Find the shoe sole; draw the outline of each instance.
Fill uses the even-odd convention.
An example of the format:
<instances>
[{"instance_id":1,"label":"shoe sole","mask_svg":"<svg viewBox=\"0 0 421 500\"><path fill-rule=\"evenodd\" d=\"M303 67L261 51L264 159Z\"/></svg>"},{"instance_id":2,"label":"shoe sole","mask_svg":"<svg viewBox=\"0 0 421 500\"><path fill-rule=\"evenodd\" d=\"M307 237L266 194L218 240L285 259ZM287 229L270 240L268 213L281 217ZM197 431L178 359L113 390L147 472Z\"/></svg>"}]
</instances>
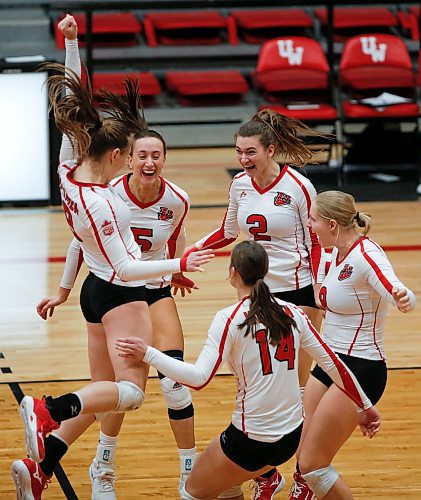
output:
<instances>
[{"instance_id":1,"label":"shoe sole","mask_svg":"<svg viewBox=\"0 0 421 500\"><path fill-rule=\"evenodd\" d=\"M271 497L271 500L273 499L275 495L281 491L284 487L286 483L286 481L284 477L282 475L282 478L280 482L277 487L273 493Z\"/></svg>"},{"instance_id":2,"label":"shoe sole","mask_svg":"<svg viewBox=\"0 0 421 500\"><path fill-rule=\"evenodd\" d=\"M22 399L20 406L20 414L23 421L24 422L26 446L29 457L35 462L39 463L43 460L44 456L41 456L40 451L38 446L37 425L37 418L33 410L34 408L34 401L32 397L26 396Z\"/></svg>"},{"instance_id":3,"label":"shoe sole","mask_svg":"<svg viewBox=\"0 0 421 500\"><path fill-rule=\"evenodd\" d=\"M32 493L31 480L31 477L29 472L23 461L19 460L14 462L11 467L11 472L12 478L15 484L16 490L16 499L19 500L35 500L35 499ZM31 493L27 494L29 490Z\"/></svg>"}]
</instances>

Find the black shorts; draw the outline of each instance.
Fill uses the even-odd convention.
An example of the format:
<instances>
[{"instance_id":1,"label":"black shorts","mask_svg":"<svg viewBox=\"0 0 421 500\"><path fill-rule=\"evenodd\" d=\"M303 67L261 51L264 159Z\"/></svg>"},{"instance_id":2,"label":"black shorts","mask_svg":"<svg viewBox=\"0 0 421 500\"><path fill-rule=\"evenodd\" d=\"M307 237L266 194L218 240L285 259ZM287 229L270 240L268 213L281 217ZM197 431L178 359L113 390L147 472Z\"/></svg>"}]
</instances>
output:
<instances>
[{"instance_id":1,"label":"black shorts","mask_svg":"<svg viewBox=\"0 0 421 500\"><path fill-rule=\"evenodd\" d=\"M244 469L253 472L269 465L274 466L280 465L290 459L295 453L298 447L301 435L302 428L302 424L289 434L285 435L278 441L271 443L254 440L248 437L231 423L227 428L220 436L220 444L225 455L233 462Z\"/></svg>"},{"instance_id":2,"label":"black shorts","mask_svg":"<svg viewBox=\"0 0 421 500\"><path fill-rule=\"evenodd\" d=\"M99 278L90 272L84 282L81 289L80 300L80 305L84 316L87 322L94 323L101 323L104 315L109 311L123 304L138 301L146 301L145 286L129 287L123 286L111 283Z\"/></svg>"},{"instance_id":3,"label":"black shorts","mask_svg":"<svg viewBox=\"0 0 421 500\"><path fill-rule=\"evenodd\" d=\"M357 379L363 390L372 403L375 404L379 401L385 389L387 381L387 370L386 363L381 360L370 360L338 353L337 355L351 371ZM329 387L334 383L330 377L322 369L319 365L316 365L312 371L312 375L326 386Z\"/></svg>"},{"instance_id":4,"label":"black shorts","mask_svg":"<svg viewBox=\"0 0 421 500\"><path fill-rule=\"evenodd\" d=\"M312 307L317 309L317 307L314 296L314 292L313 285L309 285L300 289L281 292L274 292L273 295L278 298L287 302L291 302L297 306L305 306Z\"/></svg>"},{"instance_id":5,"label":"black shorts","mask_svg":"<svg viewBox=\"0 0 421 500\"><path fill-rule=\"evenodd\" d=\"M156 302L160 300L168 297L172 297L170 284L169 285L162 288L158 288L154 289L147 288L145 289L146 295L146 299L148 306L150 306Z\"/></svg>"}]
</instances>

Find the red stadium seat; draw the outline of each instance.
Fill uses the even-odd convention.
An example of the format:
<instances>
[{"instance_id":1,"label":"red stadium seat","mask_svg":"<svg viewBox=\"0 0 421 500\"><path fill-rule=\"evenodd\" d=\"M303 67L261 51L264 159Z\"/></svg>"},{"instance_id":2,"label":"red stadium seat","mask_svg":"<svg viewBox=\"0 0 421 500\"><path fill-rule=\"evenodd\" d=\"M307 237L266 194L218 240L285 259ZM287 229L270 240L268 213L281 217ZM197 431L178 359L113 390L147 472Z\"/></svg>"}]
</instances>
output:
<instances>
[{"instance_id":1,"label":"red stadium seat","mask_svg":"<svg viewBox=\"0 0 421 500\"><path fill-rule=\"evenodd\" d=\"M415 76L410 56L404 42L398 36L383 34L354 36L345 44L340 62L339 75L340 86L346 95L342 103L343 112L346 118L358 118L417 117L419 112L418 107L414 100L415 84ZM380 95L383 91L412 100L408 102L376 107L364 104L360 99L374 97Z\"/></svg>"},{"instance_id":2,"label":"red stadium seat","mask_svg":"<svg viewBox=\"0 0 421 500\"><path fill-rule=\"evenodd\" d=\"M387 7L347 7L341 8L335 7L333 11L333 23L334 37L335 41L344 41L350 37L355 35L373 32L390 32L391 28L397 26L398 22L397 16L391 12ZM315 14L321 23L322 27L325 29L327 25L327 8L319 8L315 10Z\"/></svg>"},{"instance_id":3,"label":"red stadium seat","mask_svg":"<svg viewBox=\"0 0 421 500\"><path fill-rule=\"evenodd\" d=\"M207 45L218 44L222 42L222 33L227 25L227 21L219 12L210 10L197 11L175 12L168 13L164 12L149 13L145 15L144 20L145 36L149 46L154 47L159 44L166 45Z\"/></svg>"},{"instance_id":4,"label":"red stadium seat","mask_svg":"<svg viewBox=\"0 0 421 500\"><path fill-rule=\"evenodd\" d=\"M305 35L307 30L312 30L313 24L311 16L301 9L256 9L254 10L234 10L230 13L228 30L230 44L237 44L240 38L249 43L258 44L270 39L287 35Z\"/></svg>"},{"instance_id":5,"label":"red stadium seat","mask_svg":"<svg viewBox=\"0 0 421 500\"><path fill-rule=\"evenodd\" d=\"M410 6L407 11L400 10L398 13L398 17L403 30L406 34L406 31L413 40L420 40L419 18L421 14L421 6Z\"/></svg>"},{"instance_id":6,"label":"red stadium seat","mask_svg":"<svg viewBox=\"0 0 421 500\"><path fill-rule=\"evenodd\" d=\"M94 46L125 46L137 44L136 35L141 32L141 24L137 18L133 13L123 13L114 12L110 13L94 13L92 16L92 33ZM86 30L86 19L85 14L73 14L78 26L78 35L80 46L84 45ZM64 38L62 33L58 30L56 21L55 26L55 35L57 48L64 49Z\"/></svg>"},{"instance_id":7,"label":"red stadium seat","mask_svg":"<svg viewBox=\"0 0 421 500\"><path fill-rule=\"evenodd\" d=\"M247 82L244 77L239 71L233 70L227 70L225 71L187 71L185 72L173 71L165 73L165 79L167 88L170 92L175 94L181 103L187 105L203 104L213 102L217 102L222 104L238 102L249 89Z\"/></svg>"},{"instance_id":8,"label":"red stadium seat","mask_svg":"<svg viewBox=\"0 0 421 500\"><path fill-rule=\"evenodd\" d=\"M112 91L117 94L124 94L124 88L123 84L126 79L138 80L141 92L143 102L145 105L152 104L154 98L161 93L161 86L158 80L154 74L149 72L98 72L93 74L92 84L94 95L97 96L100 89Z\"/></svg>"},{"instance_id":9,"label":"red stadium seat","mask_svg":"<svg viewBox=\"0 0 421 500\"><path fill-rule=\"evenodd\" d=\"M271 104L264 104L260 107L269 107L287 115L304 120L317 122L335 120L337 116L336 108L332 103L331 94L329 86L329 67L325 56L319 43L309 38L301 37L286 37L268 41L262 45L253 79L256 86Z\"/></svg>"}]
</instances>

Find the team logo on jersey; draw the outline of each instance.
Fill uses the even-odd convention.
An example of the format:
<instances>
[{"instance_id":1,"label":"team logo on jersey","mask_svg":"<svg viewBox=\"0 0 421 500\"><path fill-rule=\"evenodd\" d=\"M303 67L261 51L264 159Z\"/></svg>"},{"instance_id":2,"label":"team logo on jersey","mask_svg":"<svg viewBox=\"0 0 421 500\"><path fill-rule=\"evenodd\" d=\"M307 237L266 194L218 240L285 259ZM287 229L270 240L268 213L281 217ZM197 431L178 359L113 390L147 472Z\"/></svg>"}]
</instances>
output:
<instances>
[{"instance_id":1,"label":"team logo on jersey","mask_svg":"<svg viewBox=\"0 0 421 500\"><path fill-rule=\"evenodd\" d=\"M340 272L338 278L339 281L342 281L348 278L352 275L353 270L353 266L349 265L350 264L345 264L345 265L341 271Z\"/></svg>"},{"instance_id":2,"label":"team logo on jersey","mask_svg":"<svg viewBox=\"0 0 421 500\"><path fill-rule=\"evenodd\" d=\"M290 205L292 200L291 196L290 196L285 193L281 192L277 192L277 193L274 199L274 205L277 206Z\"/></svg>"},{"instance_id":3,"label":"team logo on jersey","mask_svg":"<svg viewBox=\"0 0 421 500\"><path fill-rule=\"evenodd\" d=\"M173 219L173 211L165 207L160 207L160 211L158 213L158 219L160 220L167 221Z\"/></svg>"},{"instance_id":4,"label":"team logo on jersey","mask_svg":"<svg viewBox=\"0 0 421 500\"><path fill-rule=\"evenodd\" d=\"M114 226L112 221L106 220L104 220L101 226L102 231L105 236L109 236L113 234L114 230Z\"/></svg>"},{"instance_id":5,"label":"team logo on jersey","mask_svg":"<svg viewBox=\"0 0 421 500\"><path fill-rule=\"evenodd\" d=\"M247 192L243 190L240 194L240 198L246 197L247 196Z\"/></svg>"}]
</instances>

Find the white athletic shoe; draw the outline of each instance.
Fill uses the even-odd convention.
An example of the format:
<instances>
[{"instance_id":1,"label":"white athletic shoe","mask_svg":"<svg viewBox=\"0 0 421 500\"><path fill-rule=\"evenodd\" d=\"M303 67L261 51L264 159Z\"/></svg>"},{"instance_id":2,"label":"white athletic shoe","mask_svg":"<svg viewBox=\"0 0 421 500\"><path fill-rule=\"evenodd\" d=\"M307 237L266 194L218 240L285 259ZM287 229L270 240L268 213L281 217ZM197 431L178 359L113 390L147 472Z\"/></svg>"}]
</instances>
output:
<instances>
[{"instance_id":1,"label":"white athletic shoe","mask_svg":"<svg viewBox=\"0 0 421 500\"><path fill-rule=\"evenodd\" d=\"M92 493L91 500L117 500L114 484L116 479L114 471L114 468L107 464L107 466L102 466L101 462L94 458L89 468L89 473L92 485Z\"/></svg>"}]
</instances>

